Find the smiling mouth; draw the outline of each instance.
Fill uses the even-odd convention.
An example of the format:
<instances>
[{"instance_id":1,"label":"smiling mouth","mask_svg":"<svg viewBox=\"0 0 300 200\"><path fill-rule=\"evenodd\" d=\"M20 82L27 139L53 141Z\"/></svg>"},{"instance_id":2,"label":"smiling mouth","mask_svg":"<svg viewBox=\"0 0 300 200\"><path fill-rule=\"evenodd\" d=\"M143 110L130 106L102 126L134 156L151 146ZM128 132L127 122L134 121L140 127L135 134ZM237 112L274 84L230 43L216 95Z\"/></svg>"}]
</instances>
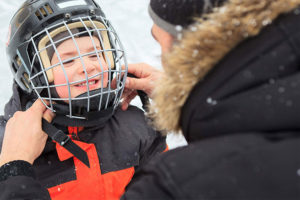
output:
<instances>
[{"instance_id":1,"label":"smiling mouth","mask_svg":"<svg viewBox=\"0 0 300 200\"><path fill-rule=\"evenodd\" d=\"M89 83L89 87L92 86L96 86L99 82L99 80L93 79L94 80L89 80L88 83ZM75 87L87 87L87 82L82 82L80 83L75 85Z\"/></svg>"}]
</instances>

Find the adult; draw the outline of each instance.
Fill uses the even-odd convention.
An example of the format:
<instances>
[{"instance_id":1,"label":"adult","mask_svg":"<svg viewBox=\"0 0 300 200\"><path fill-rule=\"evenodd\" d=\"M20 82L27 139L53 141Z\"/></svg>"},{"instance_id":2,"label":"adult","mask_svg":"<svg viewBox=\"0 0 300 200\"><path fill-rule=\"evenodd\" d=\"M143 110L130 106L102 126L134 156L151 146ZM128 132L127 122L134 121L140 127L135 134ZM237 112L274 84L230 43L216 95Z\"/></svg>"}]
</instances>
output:
<instances>
[{"instance_id":1,"label":"adult","mask_svg":"<svg viewBox=\"0 0 300 200\"><path fill-rule=\"evenodd\" d=\"M299 101L299 57L298 42L300 27L299 22L299 0L247 0L241 1L231 0L189 28L178 45L173 48L172 52L164 61L165 75L158 83L152 95L155 102L155 121L158 127L165 130L181 130L190 144L188 146L167 152L151 162L137 174L127 189L124 199L268 199L299 199L299 169L300 159L298 153L300 149L298 113L300 108Z\"/></svg>"},{"instance_id":2,"label":"adult","mask_svg":"<svg viewBox=\"0 0 300 200\"><path fill-rule=\"evenodd\" d=\"M159 44L161 48L161 54L164 55L171 51L173 45L181 40L183 31L196 20L195 16L200 16L212 11L213 7L218 7L226 0L214 0L210 1L202 0L191 0L187 2L180 0L151 0L148 9L149 14L154 23L151 30L152 36ZM137 94L136 90L142 90L147 93L150 98L152 98L152 93L156 80L161 78L163 72L145 63L139 63L135 64L129 64L128 72L138 77L139 78L127 78L125 90L123 94L122 109L126 110L132 100Z\"/></svg>"},{"instance_id":3,"label":"adult","mask_svg":"<svg viewBox=\"0 0 300 200\"><path fill-rule=\"evenodd\" d=\"M190 145L167 152L149 163L144 169L137 174L129 185L123 199L299 199L300 133L299 113L300 109L300 75L299 70L300 58L299 51L300 47L299 0L230 0L219 8L215 8L212 13L201 18L184 32L182 40L175 46L170 54L165 56L163 65L165 73L152 93L155 104L152 109L157 127L164 130L173 131L181 131ZM152 0L164 6L164 1ZM172 9L173 16L177 15L176 9ZM166 14L163 12L158 15L162 18Z\"/></svg>"}]
</instances>

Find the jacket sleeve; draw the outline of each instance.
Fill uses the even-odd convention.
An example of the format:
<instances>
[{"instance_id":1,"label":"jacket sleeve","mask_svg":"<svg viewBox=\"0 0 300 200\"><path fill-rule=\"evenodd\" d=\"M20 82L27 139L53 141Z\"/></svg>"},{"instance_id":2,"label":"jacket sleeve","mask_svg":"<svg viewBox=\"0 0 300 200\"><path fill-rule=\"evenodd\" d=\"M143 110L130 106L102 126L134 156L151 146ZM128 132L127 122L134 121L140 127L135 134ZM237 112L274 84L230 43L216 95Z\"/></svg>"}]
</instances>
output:
<instances>
[{"instance_id":1,"label":"jacket sleeve","mask_svg":"<svg viewBox=\"0 0 300 200\"><path fill-rule=\"evenodd\" d=\"M1 152L3 139L4 137L5 128L6 124L6 121L3 116L0 116L0 154Z\"/></svg>"},{"instance_id":2,"label":"jacket sleeve","mask_svg":"<svg viewBox=\"0 0 300 200\"><path fill-rule=\"evenodd\" d=\"M120 200L128 200L145 199L168 200L175 199L176 195L176 191L178 191L178 189L172 178L170 175L161 158L161 156L158 156L147 163L147 165L137 171L129 184L126 188L126 191Z\"/></svg>"},{"instance_id":3,"label":"jacket sleeve","mask_svg":"<svg viewBox=\"0 0 300 200\"><path fill-rule=\"evenodd\" d=\"M50 199L50 197L47 189L42 187L40 183L35 179L34 171L30 163L23 161L12 161L0 167L0 200L4 200L9 199L9 200L18 199ZM0 155L1 153L2 143L4 136L6 121L1 115L0 118Z\"/></svg>"},{"instance_id":4,"label":"jacket sleeve","mask_svg":"<svg viewBox=\"0 0 300 200\"><path fill-rule=\"evenodd\" d=\"M134 106L129 106L126 112L122 111L119 111L118 116L126 119L122 119L122 121L126 121L126 129L132 139L131 141L138 145L139 151L138 149L139 157L139 164L134 168L137 170L144 165L150 160L157 155L161 154L162 152L166 151L167 147L166 141L166 137L159 132L154 130L150 124L149 119L145 117L145 112Z\"/></svg>"},{"instance_id":5,"label":"jacket sleeve","mask_svg":"<svg viewBox=\"0 0 300 200\"><path fill-rule=\"evenodd\" d=\"M159 155L168 149L166 142L166 137L161 135L161 133L157 131L153 130L153 128L149 127L148 129L148 133L147 137L143 142L141 146L140 156L141 154L140 160L140 164L138 168L142 167L150 160L158 155Z\"/></svg>"},{"instance_id":6,"label":"jacket sleeve","mask_svg":"<svg viewBox=\"0 0 300 200\"><path fill-rule=\"evenodd\" d=\"M3 200L10 199L8 200L19 199L51 199L47 189L42 187L40 183L35 179L34 171L30 163L23 161L19 160L17 161L13 161L6 164L0 167L0 199Z\"/></svg>"}]
</instances>

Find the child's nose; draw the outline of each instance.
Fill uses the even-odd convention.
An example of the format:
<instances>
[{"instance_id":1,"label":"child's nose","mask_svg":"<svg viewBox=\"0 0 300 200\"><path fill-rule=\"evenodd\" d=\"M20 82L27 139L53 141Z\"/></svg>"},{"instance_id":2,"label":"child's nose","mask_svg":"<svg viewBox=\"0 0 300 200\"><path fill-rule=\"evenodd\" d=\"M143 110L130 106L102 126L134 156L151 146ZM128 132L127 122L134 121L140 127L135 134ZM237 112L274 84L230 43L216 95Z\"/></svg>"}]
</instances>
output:
<instances>
[{"instance_id":1,"label":"child's nose","mask_svg":"<svg viewBox=\"0 0 300 200\"><path fill-rule=\"evenodd\" d=\"M81 64L81 66L83 61L84 66L79 67L79 73L83 73L87 72L85 73L89 74L96 70L97 68L97 62L93 61L89 58L87 57L83 57Z\"/></svg>"},{"instance_id":2,"label":"child's nose","mask_svg":"<svg viewBox=\"0 0 300 200\"><path fill-rule=\"evenodd\" d=\"M107 64L106 63L102 57L99 57L99 59L94 57L90 57L86 56L87 57L84 57L82 61L83 61L84 65L79 68L79 73L85 73L85 70L87 74L90 74L94 72L94 71L101 72L107 72L108 68Z\"/></svg>"}]
</instances>

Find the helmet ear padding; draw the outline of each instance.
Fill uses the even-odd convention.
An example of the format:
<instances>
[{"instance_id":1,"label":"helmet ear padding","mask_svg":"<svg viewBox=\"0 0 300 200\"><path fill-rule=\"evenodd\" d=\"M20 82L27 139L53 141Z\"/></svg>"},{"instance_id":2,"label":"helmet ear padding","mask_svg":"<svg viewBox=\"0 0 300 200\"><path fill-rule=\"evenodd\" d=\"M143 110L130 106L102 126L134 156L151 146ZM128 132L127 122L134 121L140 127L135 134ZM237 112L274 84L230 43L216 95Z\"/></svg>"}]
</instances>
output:
<instances>
[{"instance_id":1,"label":"helmet ear padding","mask_svg":"<svg viewBox=\"0 0 300 200\"><path fill-rule=\"evenodd\" d=\"M109 50L112 49L107 31L107 29L104 24L98 21L85 21L81 22L77 22L71 23L66 26L62 26L54 30L49 33L50 37L53 38L60 33L77 28L81 28L88 27L92 29L98 29L93 31L99 32L100 36L102 39L101 43L103 47L102 46L103 50L108 50L104 52L104 57L106 60L111 69L114 69L114 63L113 52ZM42 63L43 66L45 70L48 80L48 82L54 82L53 71L51 67L51 62L46 49L47 49L47 44L49 43L50 39L48 35L45 35L40 41L38 45L38 49Z\"/></svg>"}]
</instances>

